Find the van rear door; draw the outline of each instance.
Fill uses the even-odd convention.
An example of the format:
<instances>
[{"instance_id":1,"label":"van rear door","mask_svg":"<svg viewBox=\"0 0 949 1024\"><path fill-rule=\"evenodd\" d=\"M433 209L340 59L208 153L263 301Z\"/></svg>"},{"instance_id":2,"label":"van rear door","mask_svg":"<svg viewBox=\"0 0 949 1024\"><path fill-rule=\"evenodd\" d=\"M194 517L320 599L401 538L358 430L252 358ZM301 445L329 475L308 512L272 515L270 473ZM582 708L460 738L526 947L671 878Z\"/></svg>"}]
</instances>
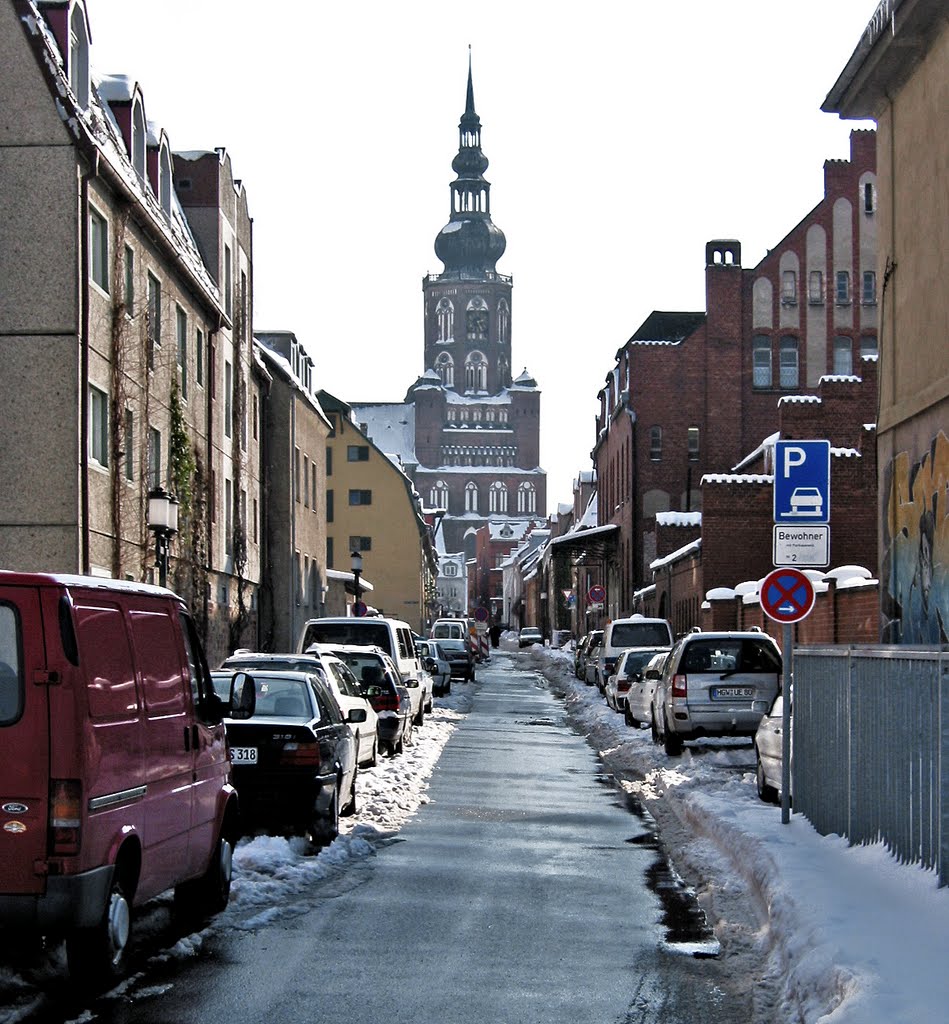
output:
<instances>
[{"instance_id":1,"label":"van rear door","mask_svg":"<svg viewBox=\"0 0 949 1024\"><path fill-rule=\"evenodd\" d=\"M33 894L45 892L45 870L49 789L49 706L39 590L34 587L0 586L0 743L3 753L0 763L0 893ZM54 622L46 628L56 628Z\"/></svg>"}]
</instances>

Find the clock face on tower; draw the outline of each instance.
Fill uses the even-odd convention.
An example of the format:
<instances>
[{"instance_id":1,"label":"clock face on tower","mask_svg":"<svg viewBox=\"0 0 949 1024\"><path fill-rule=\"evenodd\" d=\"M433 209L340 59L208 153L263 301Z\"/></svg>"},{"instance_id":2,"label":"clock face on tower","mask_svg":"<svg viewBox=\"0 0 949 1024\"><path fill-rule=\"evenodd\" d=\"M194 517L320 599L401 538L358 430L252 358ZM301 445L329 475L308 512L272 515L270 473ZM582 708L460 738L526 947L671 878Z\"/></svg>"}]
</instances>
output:
<instances>
[{"instance_id":1,"label":"clock face on tower","mask_svg":"<svg viewBox=\"0 0 949 1024\"><path fill-rule=\"evenodd\" d=\"M488 331L488 311L483 309L468 310L466 316L467 322L466 327L469 340L486 340Z\"/></svg>"}]
</instances>

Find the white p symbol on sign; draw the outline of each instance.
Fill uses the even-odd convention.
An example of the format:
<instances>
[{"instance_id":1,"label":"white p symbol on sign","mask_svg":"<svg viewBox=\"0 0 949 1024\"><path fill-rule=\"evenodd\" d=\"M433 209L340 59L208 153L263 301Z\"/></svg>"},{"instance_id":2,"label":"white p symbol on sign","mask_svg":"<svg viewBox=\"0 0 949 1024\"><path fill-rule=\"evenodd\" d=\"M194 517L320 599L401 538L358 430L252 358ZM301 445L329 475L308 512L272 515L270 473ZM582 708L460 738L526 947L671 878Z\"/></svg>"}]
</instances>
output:
<instances>
[{"instance_id":1,"label":"white p symbol on sign","mask_svg":"<svg viewBox=\"0 0 949 1024\"><path fill-rule=\"evenodd\" d=\"M791 475L791 470L804 464L806 459L806 453L803 448L788 446L784 448L784 458L783 477L788 479Z\"/></svg>"}]
</instances>

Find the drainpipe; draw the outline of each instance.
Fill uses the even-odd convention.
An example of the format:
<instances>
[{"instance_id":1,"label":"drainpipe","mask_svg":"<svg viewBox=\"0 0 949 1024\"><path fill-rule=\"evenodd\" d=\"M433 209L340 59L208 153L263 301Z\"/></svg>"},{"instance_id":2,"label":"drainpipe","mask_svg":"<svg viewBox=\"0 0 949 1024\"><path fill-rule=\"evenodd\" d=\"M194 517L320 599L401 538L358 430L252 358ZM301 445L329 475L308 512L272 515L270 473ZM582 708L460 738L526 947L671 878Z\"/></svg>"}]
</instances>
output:
<instances>
[{"instance_id":1,"label":"drainpipe","mask_svg":"<svg viewBox=\"0 0 949 1024\"><path fill-rule=\"evenodd\" d=\"M89 437L89 334L90 330L89 287L89 180L98 176L99 166L99 154L97 150L93 156L92 167L81 175L80 231L79 264L77 271L76 301L80 309L80 394L79 398L80 418L79 430L80 440L79 462L80 468L80 570L87 576L91 570L90 558L89 491Z\"/></svg>"},{"instance_id":2,"label":"drainpipe","mask_svg":"<svg viewBox=\"0 0 949 1024\"><path fill-rule=\"evenodd\" d=\"M296 581L298 570L295 542L296 526L297 479L296 470L296 420L297 398L291 383L289 469L291 479L289 516L290 538L290 558L291 570L288 574L289 600L289 639L290 649L295 649L295 640L297 636Z\"/></svg>"}]
</instances>

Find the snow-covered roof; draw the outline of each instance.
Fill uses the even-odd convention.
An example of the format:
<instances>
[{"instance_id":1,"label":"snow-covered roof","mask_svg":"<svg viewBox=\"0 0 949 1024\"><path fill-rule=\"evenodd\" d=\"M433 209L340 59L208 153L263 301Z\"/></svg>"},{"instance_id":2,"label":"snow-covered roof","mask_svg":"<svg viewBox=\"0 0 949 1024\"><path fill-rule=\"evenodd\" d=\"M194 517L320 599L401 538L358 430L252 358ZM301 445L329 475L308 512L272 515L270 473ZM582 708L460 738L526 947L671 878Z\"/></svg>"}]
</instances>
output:
<instances>
[{"instance_id":1,"label":"snow-covered roof","mask_svg":"<svg viewBox=\"0 0 949 1024\"><path fill-rule=\"evenodd\" d=\"M737 464L733 468L733 472L740 472L741 469L750 463L756 461L758 458L774 448L775 444L780 438L780 430L766 437L756 449L748 454Z\"/></svg>"},{"instance_id":2,"label":"snow-covered roof","mask_svg":"<svg viewBox=\"0 0 949 1024\"><path fill-rule=\"evenodd\" d=\"M655 570L679 560L688 555L700 550L702 545L702 540L699 538L692 542L681 547L663 558L657 559L650 563L649 568Z\"/></svg>"},{"instance_id":3,"label":"snow-covered roof","mask_svg":"<svg viewBox=\"0 0 949 1024\"><path fill-rule=\"evenodd\" d=\"M837 448L831 447L830 452L831 456L843 458L862 458L862 455L860 451L854 448Z\"/></svg>"},{"instance_id":4,"label":"snow-covered roof","mask_svg":"<svg viewBox=\"0 0 949 1024\"><path fill-rule=\"evenodd\" d=\"M851 374L847 375L839 374L822 375L819 379L818 384L831 383L862 383L862 378L856 375Z\"/></svg>"},{"instance_id":5,"label":"snow-covered roof","mask_svg":"<svg viewBox=\"0 0 949 1024\"><path fill-rule=\"evenodd\" d=\"M493 395L482 393L477 395L467 394L461 394L449 389L445 389L446 405L479 406L492 405L497 406L510 405L512 400L509 390L505 389Z\"/></svg>"},{"instance_id":6,"label":"snow-covered roof","mask_svg":"<svg viewBox=\"0 0 949 1024\"><path fill-rule=\"evenodd\" d=\"M658 525L677 527L690 527L701 526L702 520L702 512L695 512L665 511L667 512L657 512L655 518Z\"/></svg>"},{"instance_id":7,"label":"snow-covered roof","mask_svg":"<svg viewBox=\"0 0 949 1024\"><path fill-rule=\"evenodd\" d=\"M704 474L701 479L701 484L710 483L725 483L730 484L734 483L753 484L773 484L773 474Z\"/></svg>"},{"instance_id":8,"label":"snow-covered roof","mask_svg":"<svg viewBox=\"0 0 949 1024\"><path fill-rule=\"evenodd\" d=\"M491 541L508 541L521 540L533 524L534 520L508 520L502 521L492 520L488 522L489 537Z\"/></svg>"},{"instance_id":9,"label":"snow-covered roof","mask_svg":"<svg viewBox=\"0 0 949 1024\"><path fill-rule=\"evenodd\" d=\"M598 517L598 493L594 492L589 501L579 522L575 524L574 530L588 529L596 526Z\"/></svg>"},{"instance_id":10,"label":"snow-covered roof","mask_svg":"<svg viewBox=\"0 0 949 1024\"><path fill-rule=\"evenodd\" d=\"M778 399L778 406L785 403L792 404L821 404L822 400L819 396L813 395L787 395Z\"/></svg>"},{"instance_id":11,"label":"snow-covered roof","mask_svg":"<svg viewBox=\"0 0 949 1024\"><path fill-rule=\"evenodd\" d=\"M331 424L315 395L310 392L295 373L291 364L282 354L271 349L254 337L253 352L270 368L277 371L293 390L300 394L314 410L327 427L331 429Z\"/></svg>"},{"instance_id":12,"label":"snow-covered roof","mask_svg":"<svg viewBox=\"0 0 949 1024\"><path fill-rule=\"evenodd\" d=\"M705 596L705 601L724 600L733 600L736 596L736 590L725 587L718 587L709 590Z\"/></svg>"},{"instance_id":13,"label":"snow-covered roof","mask_svg":"<svg viewBox=\"0 0 949 1024\"><path fill-rule=\"evenodd\" d=\"M411 403L375 403L360 405L354 403L351 407L353 421L364 428L364 432L377 447L388 455L397 457L402 466L416 466L418 462L414 449L415 437L415 406Z\"/></svg>"}]
</instances>

